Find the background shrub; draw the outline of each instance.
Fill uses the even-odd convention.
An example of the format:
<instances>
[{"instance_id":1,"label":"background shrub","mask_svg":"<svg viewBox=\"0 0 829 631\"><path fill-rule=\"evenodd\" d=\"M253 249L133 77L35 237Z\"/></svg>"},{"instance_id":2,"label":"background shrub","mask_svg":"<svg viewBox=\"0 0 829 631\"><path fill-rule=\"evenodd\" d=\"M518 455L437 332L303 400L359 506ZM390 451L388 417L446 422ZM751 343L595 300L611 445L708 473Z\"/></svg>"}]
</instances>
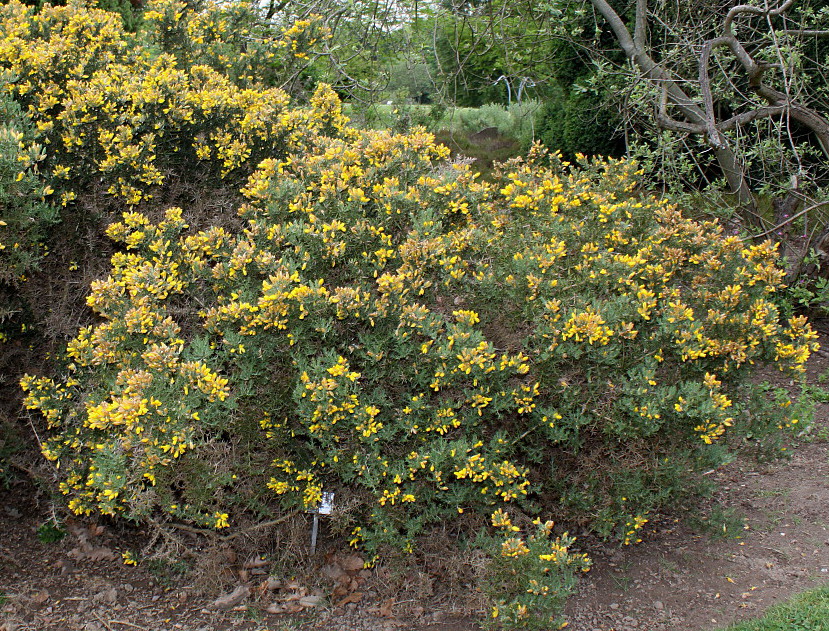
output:
<instances>
[{"instance_id":1,"label":"background shrub","mask_svg":"<svg viewBox=\"0 0 829 631\"><path fill-rule=\"evenodd\" d=\"M57 219L57 212L47 201L52 191L50 184L51 178L48 172L42 172L40 167L45 157L43 146L35 142L33 127L16 102L3 90L0 94L0 169L0 284L17 285L27 273L37 266L44 253L43 240L48 229ZM11 314L6 309L12 305L2 305L0 309L0 324ZM8 84L0 78L0 88Z\"/></svg>"},{"instance_id":2,"label":"background shrub","mask_svg":"<svg viewBox=\"0 0 829 631\"><path fill-rule=\"evenodd\" d=\"M579 91L572 89L568 91L560 90L550 95L539 112L537 136L540 141L551 150L557 150L569 157L579 154L610 156L625 156L625 142L621 133L612 131L620 128L619 115L613 111L606 97L590 91Z\"/></svg>"},{"instance_id":3,"label":"background shrub","mask_svg":"<svg viewBox=\"0 0 829 631\"><path fill-rule=\"evenodd\" d=\"M126 32L116 14L76 7L46 7L36 14L16 3L8 4L1 15L0 31L6 33L6 45L0 49L0 64L9 72L8 90L27 111L36 126L38 140L50 149L43 157L58 182L60 204L67 207L83 192L101 186L105 192L131 207L152 198L164 184L181 177L199 177L213 183L236 175L236 187L263 157L288 154L300 142L310 122L285 109L289 98L283 90L264 88L297 59L309 59L308 49L321 33L309 19L275 34L264 32L249 4L209 5L198 13L177 2L162 0L150 4L144 15L150 45L140 45L135 35Z\"/></svg>"},{"instance_id":4,"label":"background shrub","mask_svg":"<svg viewBox=\"0 0 829 631\"><path fill-rule=\"evenodd\" d=\"M316 56L314 50L322 40L330 38L330 32L323 24L322 16L313 14L282 27L275 21L265 19L259 7L251 2L218 3L206 1L196 9L188 3L175 0L150 0L143 15L147 43L175 57L181 68L188 69L198 66L208 66L239 87L280 87L289 89L302 86L306 74L313 72L311 65Z\"/></svg>"}]
</instances>

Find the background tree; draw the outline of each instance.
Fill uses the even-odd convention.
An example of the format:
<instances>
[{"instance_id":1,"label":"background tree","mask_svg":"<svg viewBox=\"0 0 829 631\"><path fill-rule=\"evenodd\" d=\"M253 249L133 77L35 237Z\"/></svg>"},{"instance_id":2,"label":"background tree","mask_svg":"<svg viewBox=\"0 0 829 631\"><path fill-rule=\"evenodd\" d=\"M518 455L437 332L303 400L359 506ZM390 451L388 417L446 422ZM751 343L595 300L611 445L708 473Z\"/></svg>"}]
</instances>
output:
<instances>
[{"instance_id":1,"label":"background tree","mask_svg":"<svg viewBox=\"0 0 829 631\"><path fill-rule=\"evenodd\" d=\"M623 139L628 152L638 153L666 186L728 189L746 225L766 229L759 207L767 196L790 199L778 203L778 209L791 211L803 196L815 196L827 177L826 161L829 150L829 122L826 117L827 87L824 69L829 51L829 3L819 0L738 3L734 2L670 3L664 0L557 0L533 3L496 1L430 5L435 63L446 96L460 104L474 105L504 97L504 86L492 86L502 76L508 79L532 78L537 93L548 101L547 143L567 151L616 152L622 147L612 138Z\"/></svg>"},{"instance_id":2,"label":"background tree","mask_svg":"<svg viewBox=\"0 0 829 631\"><path fill-rule=\"evenodd\" d=\"M645 143L652 149L672 143L671 151L658 151L650 156L673 158L653 165L667 180L683 172L670 170L678 154L688 167L682 185L726 182L747 224L758 227L764 224L758 211L758 194L814 194L827 178L826 161L829 151L829 126L824 109L827 101L825 67L829 29L829 5L823 1L731 3L671 3L660 0L613 1L592 0L583 2L555 2L512 7L515 13L550 15L548 36L567 42L574 61L591 62L592 71L581 78L583 90L599 90L608 95L616 94L629 150ZM498 33L497 23L493 23L488 32Z\"/></svg>"}]
</instances>

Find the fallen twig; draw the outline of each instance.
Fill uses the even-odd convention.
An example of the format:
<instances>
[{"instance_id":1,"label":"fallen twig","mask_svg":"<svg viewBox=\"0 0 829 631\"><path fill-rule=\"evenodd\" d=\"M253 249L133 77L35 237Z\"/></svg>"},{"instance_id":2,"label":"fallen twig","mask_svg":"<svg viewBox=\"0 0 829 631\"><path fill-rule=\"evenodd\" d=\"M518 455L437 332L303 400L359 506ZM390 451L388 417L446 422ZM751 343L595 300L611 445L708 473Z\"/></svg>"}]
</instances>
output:
<instances>
[{"instance_id":1,"label":"fallen twig","mask_svg":"<svg viewBox=\"0 0 829 631\"><path fill-rule=\"evenodd\" d=\"M237 537L252 531L277 525L286 521L300 512L301 511L295 510L277 519L257 524L225 536L221 536L221 540L229 540Z\"/></svg>"},{"instance_id":2,"label":"fallen twig","mask_svg":"<svg viewBox=\"0 0 829 631\"><path fill-rule=\"evenodd\" d=\"M127 626L145 631L147 631L147 628L127 621L115 620L108 621L112 624L117 624Z\"/></svg>"},{"instance_id":3,"label":"fallen twig","mask_svg":"<svg viewBox=\"0 0 829 631\"><path fill-rule=\"evenodd\" d=\"M112 627L108 624L106 620L99 615L98 613L93 611L93 615L110 631L114 631Z\"/></svg>"}]
</instances>

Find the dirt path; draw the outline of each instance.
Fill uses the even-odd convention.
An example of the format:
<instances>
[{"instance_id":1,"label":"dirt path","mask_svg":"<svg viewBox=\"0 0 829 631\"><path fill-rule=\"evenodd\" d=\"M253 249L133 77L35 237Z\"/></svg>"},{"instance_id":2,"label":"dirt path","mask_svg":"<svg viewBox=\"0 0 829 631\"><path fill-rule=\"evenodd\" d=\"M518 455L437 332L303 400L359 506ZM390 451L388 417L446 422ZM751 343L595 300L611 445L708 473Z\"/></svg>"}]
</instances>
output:
<instances>
[{"instance_id":1,"label":"dirt path","mask_svg":"<svg viewBox=\"0 0 829 631\"><path fill-rule=\"evenodd\" d=\"M800 446L791 460L764 467L743 459L711 474L719 491L700 510L701 519L667 518L651 525L642 544L630 547L590 550L595 568L581 580L578 594L568 603L569 631L705 631L740 619L756 616L769 606L829 579L829 405L824 403L817 408L820 439ZM439 631L471 631L478 629L472 610L475 600L461 597L466 586L440 586L440 576L413 575L403 580L429 583L395 599L389 597L390 578L381 571L355 575L352 588L361 594L339 608L321 604L296 617L265 613L266 605L282 592L264 593L255 589L267 575L245 575L254 593L240 604L220 611L209 607L217 595L202 593L166 568L124 566L120 554L138 534L75 523L63 542L43 543L36 530L48 518L48 505L26 481L0 493L0 631L58 630L67 631L224 631L283 631L321 629L352 631L411 629ZM816 358L809 370L814 379L829 368L828 360ZM314 590L327 584L321 575L318 586L305 579L304 594L327 596Z\"/></svg>"},{"instance_id":2,"label":"dirt path","mask_svg":"<svg viewBox=\"0 0 829 631\"><path fill-rule=\"evenodd\" d=\"M802 446L789 463L779 463L768 469L759 469L749 463L735 464L716 474L721 489L705 510L713 516L706 532L691 528L688 523L667 521L660 524L645 542L635 547L594 556L595 568L580 585L579 594L568 603L569 628L579 631L612 631L649 630L703 631L757 615L771 605L829 579L829 449L825 442Z\"/></svg>"},{"instance_id":3,"label":"dirt path","mask_svg":"<svg viewBox=\"0 0 829 631\"><path fill-rule=\"evenodd\" d=\"M705 631L760 615L767 607L829 580L829 404L817 403L813 427L789 461L779 461L765 466L745 457L711 474L717 492L698 509L697 519L693 514L652 524L642 544L622 549L590 550L595 566L580 584L578 594L569 601L567 609L570 631ZM829 374L829 359L815 354L807 366L807 382L824 385ZM822 348L829 348L829 338L821 336Z\"/></svg>"}]
</instances>

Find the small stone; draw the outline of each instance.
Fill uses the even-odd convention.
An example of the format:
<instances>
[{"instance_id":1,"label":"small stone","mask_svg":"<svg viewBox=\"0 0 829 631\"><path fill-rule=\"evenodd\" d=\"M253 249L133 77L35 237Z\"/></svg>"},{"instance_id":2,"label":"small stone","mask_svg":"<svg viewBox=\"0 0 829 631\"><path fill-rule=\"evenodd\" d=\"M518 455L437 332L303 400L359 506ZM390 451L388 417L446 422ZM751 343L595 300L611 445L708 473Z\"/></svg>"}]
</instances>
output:
<instances>
[{"instance_id":1,"label":"small stone","mask_svg":"<svg viewBox=\"0 0 829 631\"><path fill-rule=\"evenodd\" d=\"M117 599L117 590L114 588L110 588L100 592L93 597L93 603L115 603Z\"/></svg>"},{"instance_id":2,"label":"small stone","mask_svg":"<svg viewBox=\"0 0 829 631\"><path fill-rule=\"evenodd\" d=\"M320 596L314 595L309 595L299 599L299 603L301 606L306 608L315 607L320 604L321 600Z\"/></svg>"},{"instance_id":3,"label":"small stone","mask_svg":"<svg viewBox=\"0 0 829 631\"><path fill-rule=\"evenodd\" d=\"M658 600L654 602L653 605L656 610L660 610L660 611L664 609L664 606L662 602Z\"/></svg>"},{"instance_id":4,"label":"small stone","mask_svg":"<svg viewBox=\"0 0 829 631\"><path fill-rule=\"evenodd\" d=\"M608 606L613 610L618 610L620 606L618 603L612 603Z\"/></svg>"}]
</instances>

